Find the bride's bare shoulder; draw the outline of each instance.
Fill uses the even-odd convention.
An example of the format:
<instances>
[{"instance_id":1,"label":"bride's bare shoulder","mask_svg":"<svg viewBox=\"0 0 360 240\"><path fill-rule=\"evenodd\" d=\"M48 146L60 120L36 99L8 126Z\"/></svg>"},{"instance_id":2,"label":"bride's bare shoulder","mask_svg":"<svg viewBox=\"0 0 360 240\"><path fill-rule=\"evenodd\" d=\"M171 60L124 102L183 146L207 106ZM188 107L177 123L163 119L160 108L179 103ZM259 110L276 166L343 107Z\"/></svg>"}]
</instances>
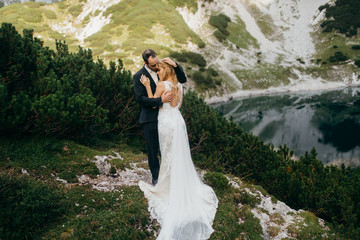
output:
<instances>
[{"instance_id":1,"label":"bride's bare shoulder","mask_svg":"<svg viewBox=\"0 0 360 240\"><path fill-rule=\"evenodd\" d=\"M164 81L160 81L157 85L157 88L165 88L165 84Z\"/></svg>"}]
</instances>

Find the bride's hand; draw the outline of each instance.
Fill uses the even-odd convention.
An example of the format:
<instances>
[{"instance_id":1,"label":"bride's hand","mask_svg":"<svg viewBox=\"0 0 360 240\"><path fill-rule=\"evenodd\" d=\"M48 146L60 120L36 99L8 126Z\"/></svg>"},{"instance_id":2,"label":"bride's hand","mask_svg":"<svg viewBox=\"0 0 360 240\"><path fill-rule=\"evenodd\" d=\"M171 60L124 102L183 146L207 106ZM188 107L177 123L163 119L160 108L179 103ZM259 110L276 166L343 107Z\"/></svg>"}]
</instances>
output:
<instances>
[{"instance_id":1,"label":"bride's hand","mask_svg":"<svg viewBox=\"0 0 360 240\"><path fill-rule=\"evenodd\" d=\"M149 78L144 75L142 75L140 79L140 81L145 87L150 86L150 82Z\"/></svg>"}]
</instances>

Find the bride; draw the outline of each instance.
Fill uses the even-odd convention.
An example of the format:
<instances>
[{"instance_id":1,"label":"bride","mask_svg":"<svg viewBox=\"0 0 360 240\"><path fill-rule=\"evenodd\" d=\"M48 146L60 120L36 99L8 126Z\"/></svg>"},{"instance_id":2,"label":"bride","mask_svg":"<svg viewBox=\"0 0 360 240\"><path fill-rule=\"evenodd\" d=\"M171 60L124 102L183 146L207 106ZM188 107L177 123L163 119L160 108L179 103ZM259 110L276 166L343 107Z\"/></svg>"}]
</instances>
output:
<instances>
[{"instance_id":1,"label":"bride","mask_svg":"<svg viewBox=\"0 0 360 240\"><path fill-rule=\"evenodd\" d=\"M149 98L160 97L163 92L167 90L173 91L174 96L171 102L166 103L160 108L158 116L158 129L161 157L161 162L158 182L155 187L140 180L139 187L143 192L148 201L150 214L153 218L157 219L161 226L161 229L157 240L204 240L209 238L213 231L212 225L218 204L218 200L212 188L203 183L197 173L191 157L186 127L184 120L179 110L182 103L182 86L177 80L176 75L172 67L164 62L160 62L158 72L160 80L156 89L155 95L153 95L150 86L150 80L143 75L140 80L145 87Z\"/></svg>"}]
</instances>

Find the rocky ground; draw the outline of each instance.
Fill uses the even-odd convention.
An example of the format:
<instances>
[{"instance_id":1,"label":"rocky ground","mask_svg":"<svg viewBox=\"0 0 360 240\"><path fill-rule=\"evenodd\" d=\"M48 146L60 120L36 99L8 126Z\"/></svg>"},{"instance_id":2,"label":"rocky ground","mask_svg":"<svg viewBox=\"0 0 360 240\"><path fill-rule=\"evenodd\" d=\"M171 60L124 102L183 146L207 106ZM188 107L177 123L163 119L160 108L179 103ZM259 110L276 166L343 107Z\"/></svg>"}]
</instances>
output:
<instances>
[{"instance_id":1,"label":"rocky ground","mask_svg":"<svg viewBox=\"0 0 360 240\"><path fill-rule=\"evenodd\" d=\"M255 203L251 209L252 216L259 220L262 230L262 239L313 239L312 233L316 228L317 233L322 232L321 239L333 239L330 230L322 219L318 218L311 213L303 210L296 210L292 209L284 203L276 199L260 187L246 183L235 177L231 176L226 176L232 188L243 194L253 198ZM147 159L142 160L128 164L124 169L116 169L111 163L113 160L124 161L123 157L118 152L113 152L114 155L95 156L93 160L89 159L87 160L94 162L98 168L100 173L96 178L92 178L88 175L83 175L77 176L79 183L69 183L65 180L58 178L56 179L67 185L91 185L93 189L104 192L121 192L121 188L127 186L137 186L139 179L151 183L151 175L147 165ZM243 224L246 220L241 217L237 220L239 225ZM244 208L244 204L238 202L237 209ZM205 171L199 171L199 175L203 178ZM244 238L236 238L239 239L247 239L245 235ZM152 218L150 222L154 222Z\"/></svg>"}]
</instances>

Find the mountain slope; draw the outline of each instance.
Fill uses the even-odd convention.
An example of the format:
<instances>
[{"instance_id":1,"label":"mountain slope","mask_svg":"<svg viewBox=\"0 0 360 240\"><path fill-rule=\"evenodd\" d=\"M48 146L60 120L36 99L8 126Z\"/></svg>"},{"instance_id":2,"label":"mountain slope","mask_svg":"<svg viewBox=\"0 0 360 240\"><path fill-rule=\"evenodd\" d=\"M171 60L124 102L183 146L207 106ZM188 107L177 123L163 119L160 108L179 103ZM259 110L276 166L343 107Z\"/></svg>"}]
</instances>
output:
<instances>
[{"instance_id":1,"label":"mountain slope","mask_svg":"<svg viewBox=\"0 0 360 240\"><path fill-rule=\"evenodd\" d=\"M77 51L77 45L92 49L94 56L103 59L107 63L120 57L127 68L134 72L142 65L141 52L147 48L154 48L161 57L174 56L174 52L194 52L202 55L207 62L203 67L175 56L185 69L191 81L188 87L194 88L210 102L228 99L230 96L234 97L285 91L310 90L318 88L331 88L359 84L358 76L360 72L353 62L359 53L351 49L351 45L360 44L359 36L350 38L334 33L323 33L320 24L324 19L325 9L319 10L320 6L333 1L325 0L312 1L308 0L238 0L202 1L188 0L184 1L138 0L67 0L58 3L48 4L31 2L7 6L0 9L0 22L12 22L18 29L33 28L38 37L44 40L46 45L54 48L55 39L66 40L72 51ZM333 63L328 60L338 51L346 53L349 57L349 61L344 63ZM220 29L210 24L209 20L218 18L222 14L230 20ZM212 69L216 70L215 77L208 77Z\"/></svg>"}]
</instances>

